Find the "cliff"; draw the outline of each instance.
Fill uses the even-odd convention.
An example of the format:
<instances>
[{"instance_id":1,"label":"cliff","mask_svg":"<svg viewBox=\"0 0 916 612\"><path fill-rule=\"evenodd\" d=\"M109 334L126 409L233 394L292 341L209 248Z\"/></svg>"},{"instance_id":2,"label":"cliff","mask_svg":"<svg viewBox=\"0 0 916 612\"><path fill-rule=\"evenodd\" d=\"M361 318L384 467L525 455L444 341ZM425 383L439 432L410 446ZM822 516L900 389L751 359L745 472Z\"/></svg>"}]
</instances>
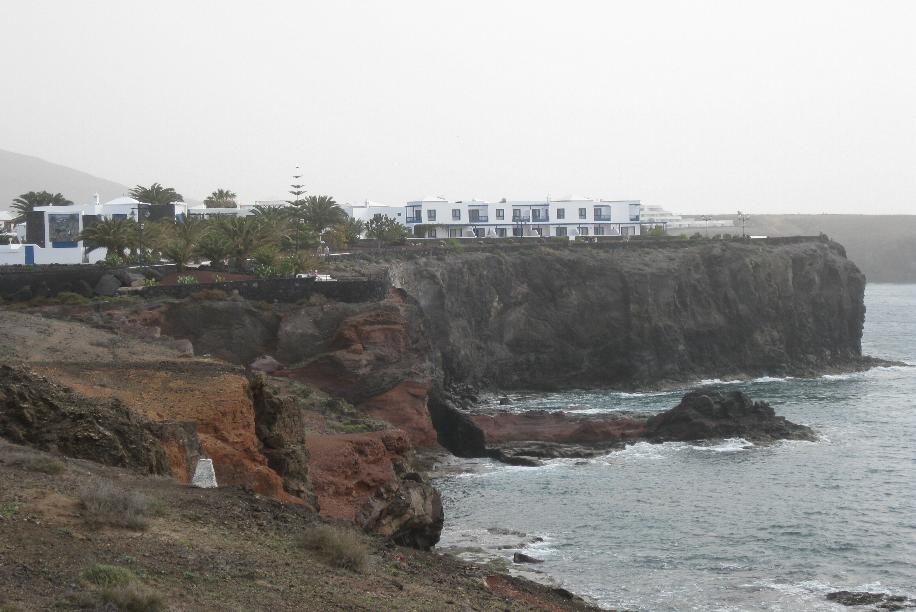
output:
<instances>
[{"instance_id":1,"label":"cliff","mask_svg":"<svg viewBox=\"0 0 916 612\"><path fill-rule=\"evenodd\" d=\"M407 251L386 260L392 282L417 301L423 313L430 341L440 355L445 383L497 389L552 389L607 386L625 388L655 386L719 376L810 375L828 370L863 367L860 339L864 320L864 277L838 244L822 238L769 240L677 240L590 245L549 245L496 249L456 249L446 254L414 255Z\"/></svg>"}]
</instances>

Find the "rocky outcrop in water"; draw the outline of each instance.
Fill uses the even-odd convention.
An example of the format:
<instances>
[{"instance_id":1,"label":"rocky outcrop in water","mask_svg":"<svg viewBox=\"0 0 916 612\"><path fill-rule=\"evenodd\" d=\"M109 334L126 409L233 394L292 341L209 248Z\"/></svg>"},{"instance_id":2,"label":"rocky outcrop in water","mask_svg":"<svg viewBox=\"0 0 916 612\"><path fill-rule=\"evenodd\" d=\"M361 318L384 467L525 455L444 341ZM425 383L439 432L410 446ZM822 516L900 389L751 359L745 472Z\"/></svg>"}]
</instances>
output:
<instances>
[{"instance_id":1,"label":"rocky outcrop in water","mask_svg":"<svg viewBox=\"0 0 916 612\"><path fill-rule=\"evenodd\" d=\"M753 401L744 393L737 391L727 393L698 391L686 394L676 407L646 420L643 437L654 442L673 441L687 441L729 438L743 438L754 443L770 443L777 440L814 440L817 436L809 427L793 423L780 416L776 416L773 408L767 402Z\"/></svg>"}]
</instances>

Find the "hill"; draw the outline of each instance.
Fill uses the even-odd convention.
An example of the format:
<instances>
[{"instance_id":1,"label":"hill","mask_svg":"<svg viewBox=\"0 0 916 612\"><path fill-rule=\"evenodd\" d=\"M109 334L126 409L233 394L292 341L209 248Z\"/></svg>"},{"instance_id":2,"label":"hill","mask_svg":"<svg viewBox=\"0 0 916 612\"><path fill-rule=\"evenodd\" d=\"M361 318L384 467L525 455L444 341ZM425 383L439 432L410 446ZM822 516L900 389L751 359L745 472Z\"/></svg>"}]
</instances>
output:
<instances>
[{"instance_id":1,"label":"hill","mask_svg":"<svg viewBox=\"0 0 916 612\"><path fill-rule=\"evenodd\" d=\"M845 247L849 258L862 270L869 282L916 283L916 215L850 215L828 214L798 215L753 215L746 227L747 234L775 236L810 235L825 234ZM728 228L731 233L740 233L740 228ZM696 230L692 229L677 232L693 234ZM711 229L710 233L721 231ZM733 218L728 215L720 218Z\"/></svg>"},{"instance_id":2,"label":"hill","mask_svg":"<svg viewBox=\"0 0 916 612\"><path fill-rule=\"evenodd\" d=\"M77 203L90 203L94 194L99 193L103 202L127 193L129 188L125 185L31 156L0 150L0 209L8 209L13 198L25 192L46 190L52 192L59 192L69 199Z\"/></svg>"}]
</instances>

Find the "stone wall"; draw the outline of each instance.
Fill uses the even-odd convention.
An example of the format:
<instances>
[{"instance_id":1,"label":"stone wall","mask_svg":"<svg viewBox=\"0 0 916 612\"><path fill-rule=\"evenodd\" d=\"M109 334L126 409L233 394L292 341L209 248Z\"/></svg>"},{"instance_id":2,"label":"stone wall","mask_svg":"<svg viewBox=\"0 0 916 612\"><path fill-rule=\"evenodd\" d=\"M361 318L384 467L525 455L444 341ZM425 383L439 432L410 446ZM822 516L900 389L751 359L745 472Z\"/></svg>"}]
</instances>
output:
<instances>
[{"instance_id":1,"label":"stone wall","mask_svg":"<svg viewBox=\"0 0 916 612\"><path fill-rule=\"evenodd\" d=\"M377 301L384 299L391 285L384 279L339 280L327 282L317 282L310 278L262 279L246 281L233 281L218 283L183 284L173 285L159 285L143 288L139 293L145 297L170 297L179 299L186 298L203 290L219 289L230 294L237 292L241 297L252 300L287 303L293 303L310 298L314 295L321 295L331 300L350 303Z\"/></svg>"}]
</instances>

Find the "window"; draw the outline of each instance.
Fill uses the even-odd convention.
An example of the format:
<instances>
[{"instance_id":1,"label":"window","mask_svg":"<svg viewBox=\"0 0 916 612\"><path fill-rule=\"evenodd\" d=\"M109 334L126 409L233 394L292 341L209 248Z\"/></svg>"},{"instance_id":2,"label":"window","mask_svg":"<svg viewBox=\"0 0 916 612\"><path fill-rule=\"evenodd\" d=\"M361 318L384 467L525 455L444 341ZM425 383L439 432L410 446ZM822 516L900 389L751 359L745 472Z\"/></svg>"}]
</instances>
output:
<instances>
[{"instance_id":1,"label":"window","mask_svg":"<svg viewBox=\"0 0 916 612\"><path fill-rule=\"evenodd\" d=\"M504 209L496 209L496 219L501 220L505 219L505 213Z\"/></svg>"},{"instance_id":2,"label":"window","mask_svg":"<svg viewBox=\"0 0 916 612\"><path fill-rule=\"evenodd\" d=\"M587 217L587 209L585 208L580 208L579 207L578 212L579 219L586 219Z\"/></svg>"},{"instance_id":3,"label":"window","mask_svg":"<svg viewBox=\"0 0 916 612\"><path fill-rule=\"evenodd\" d=\"M588 236L589 234L589 229L586 227L580 227L579 230L580 235L584 236Z\"/></svg>"},{"instance_id":4,"label":"window","mask_svg":"<svg viewBox=\"0 0 916 612\"><path fill-rule=\"evenodd\" d=\"M430 221L435 221L436 219L436 210L427 210L427 220Z\"/></svg>"},{"instance_id":5,"label":"window","mask_svg":"<svg viewBox=\"0 0 916 612\"><path fill-rule=\"evenodd\" d=\"M513 221L519 221L521 218L521 210L519 209L513 209L512 214Z\"/></svg>"},{"instance_id":6,"label":"window","mask_svg":"<svg viewBox=\"0 0 916 612\"><path fill-rule=\"evenodd\" d=\"M451 228L453 229L449 229L449 237L452 238L456 238L460 237L460 234L458 229Z\"/></svg>"},{"instance_id":7,"label":"window","mask_svg":"<svg viewBox=\"0 0 916 612\"><path fill-rule=\"evenodd\" d=\"M602 226L596 226L594 229L594 235L598 236L599 235L604 235L605 233L605 228Z\"/></svg>"},{"instance_id":8,"label":"window","mask_svg":"<svg viewBox=\"0 0 916 612\"><path fill-rule=\"evenodd\" d=\"M567 229L566 227L557 227L556 230L556 236L560 237L564 237L568 236Z\"/></svg>"},{"instance_id":9,"label":"window","mask_svg":"<svg viewBox=\"0 0 916 612\"><path fill-rule=\"evenodd\" d=\"M514 227L512 231L514 237L522 237L523 235L523 229L520 227Z\"/></svg>"},{"instance_id":10,"label":"window","mask_svg":"<svg viewBox=\"0 0 916 612\"><path fill-rule=\"evenodd\" d=\"M502 238L508 237L507 236L507 232L506 228L498 228L497 227L496 232L497 237Z\"/></svg>"},{"instance_id":11,"label":"window","mask_svg":"<svg viewBox=\"0 0 916 612\"><path fill-rule=\"evenodd\" d=\"M461 209L452 209L452 219L455 220L460 220L461 218Z\"/></svg>"},{"instance_id":12,"label":"window","mask_svg":"<svg viewBox=\"0 0 916 612\"><path fill-rule=\"evenodd\" d=\"M565 219L565 209L563 208L558 208L556 212L556 217L558 220L561 219Z\"/></svg>"},{"instance_id":13,"label":"window","mask_svg":"<svg viewBox=\"0 0 916 612\"><path fill-rule=\"evenodd\" d=\"M427 238L436 238L437 236L435 227L427 230Z\"/></svg>"},{"instance_id":14,"label":"window","mask_svg":"<svg viewBox=\"0 0 916 612\"><path fill-rule=\"evenodd\" d=\"M382 214L381 213L377 213L373 215L373 218L379 220L382 218Z\"/></svg>"}]
</instances>

